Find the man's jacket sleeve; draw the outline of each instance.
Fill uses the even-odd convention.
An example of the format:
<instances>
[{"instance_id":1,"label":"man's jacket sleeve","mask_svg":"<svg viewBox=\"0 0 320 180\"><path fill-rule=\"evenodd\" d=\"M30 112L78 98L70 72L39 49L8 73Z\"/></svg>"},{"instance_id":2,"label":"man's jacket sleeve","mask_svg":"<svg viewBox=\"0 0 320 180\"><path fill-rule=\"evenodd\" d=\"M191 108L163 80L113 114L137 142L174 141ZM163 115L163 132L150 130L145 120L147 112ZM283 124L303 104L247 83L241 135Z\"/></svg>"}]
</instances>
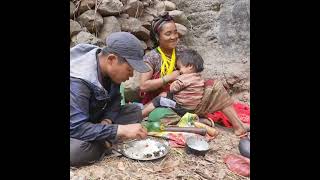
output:
<instances>
[{"instance_id":1,"label":"man's jacket sleeve","mask_svg":"<svg viewBox=\"0 0 320 180\"><path fill-rule=\"evenodd\" d=\"M121 109L121 101L122 97L120 93L120 90L116 88L113 91L114 95L111 95L112 99L112 102L110 102L111 104L109 108L108 106L107 112L106 110L103 116L103 119L109 119L114 122L117 117L118 116Z\"/></svg>"},{"instance_id":2,"label":"man's jacket sleeve","mask_svg":"<svg viewBox=\"0 0 320 180\"><path fill-rule=\"evenodd\" d=\"M89 122L89 105L90 91L86 84L85 84L80 80L71 80L70 87L70 137L78 139L85 141L104 140L115 140L116 136L118 125L114 124L106 125L100 124L96 124Z\"/></svg>"}]
</instances>

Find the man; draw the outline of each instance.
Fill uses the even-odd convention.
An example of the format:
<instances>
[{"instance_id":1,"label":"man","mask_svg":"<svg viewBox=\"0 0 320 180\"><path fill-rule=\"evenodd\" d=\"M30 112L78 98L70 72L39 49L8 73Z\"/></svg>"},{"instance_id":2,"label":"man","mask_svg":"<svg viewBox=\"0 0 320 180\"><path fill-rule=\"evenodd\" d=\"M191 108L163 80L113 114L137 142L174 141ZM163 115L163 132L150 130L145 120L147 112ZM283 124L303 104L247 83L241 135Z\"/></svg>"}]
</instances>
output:
<instances>
[{"instance_id":1,"label":"man","mask_svg":"<svg viewBox=\"0 0 320 180\"><path fill-rule=\"evenodd\" d=\"M142 120L142 112L139 106L132 104L121 106L120 84L133 76L133 70L143 73L150 70L143 61L144 52L139 40L132 34L125 32L117 32L109 35L106 41L106 47L102 49L96 46L88 44L80 44L70 49L70 162L71 166L78 166L88 164L98 160L103 157L106 151L105 142L111 144L119 139L135 139L144 138L148 135L146 131L139 122Z\"/></svg>"}]
</instances>

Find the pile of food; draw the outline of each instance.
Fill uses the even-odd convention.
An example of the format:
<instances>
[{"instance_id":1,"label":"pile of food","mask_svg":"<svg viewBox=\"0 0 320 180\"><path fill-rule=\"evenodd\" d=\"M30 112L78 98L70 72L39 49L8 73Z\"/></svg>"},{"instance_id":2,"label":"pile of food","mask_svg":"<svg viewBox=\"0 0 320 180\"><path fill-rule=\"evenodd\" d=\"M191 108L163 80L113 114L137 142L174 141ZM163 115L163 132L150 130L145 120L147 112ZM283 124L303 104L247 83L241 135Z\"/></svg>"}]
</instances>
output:
<instances>
[{"instance_id":1,"label":"pile of food","mask_svg":"<svg viewBox=\"0 0 320 180\"><path fill-rule=\"evenodd\" d=\"M124 149L124 153L129 156L130 156L135 159L139 159L154 158L161 156L165 153L166 149L166 147L162 144L155 140L151 139L144 139L146 140L141 140L132 142L128 147Z\"/></svg>"}]
</instances>

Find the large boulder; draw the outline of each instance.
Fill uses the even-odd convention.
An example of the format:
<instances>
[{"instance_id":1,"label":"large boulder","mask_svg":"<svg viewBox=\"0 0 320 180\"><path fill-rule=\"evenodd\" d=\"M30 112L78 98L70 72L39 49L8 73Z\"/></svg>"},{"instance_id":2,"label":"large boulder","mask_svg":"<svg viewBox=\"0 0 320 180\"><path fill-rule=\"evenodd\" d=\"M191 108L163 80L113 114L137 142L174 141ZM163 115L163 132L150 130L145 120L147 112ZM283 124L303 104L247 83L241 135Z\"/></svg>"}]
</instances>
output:
<instances>
[{"instance_id":1,"label":"large boulder","mask_svg":"<svg viewBox=\"0 0 320 180\"><path fill-rule=\"evenodd\" d=\"M144 7L148 7L152 5L153 3L153 1L151 0L140 0L143 4Z\"/></svg>"},{"instance_id":2,"label":"large boulder","mask_svg":"<svg viewBox=\"0 0 320 180\"><path fill-rule=\"evenodd\" d=\"M78 8L78 14L81 14L86 11L89 10L93 9L95 5L96 1L97 0L81 0L80 4Z\"/></svg>"},{"instance_id":3,"label":"large boulder","mask_svg":"<svg viewBox=\"0 0 320 180\"><path fill-rule=\"evenodd\" d=\"M173 3L169 1L162 1L156 0L155 3L155 7L154 5L155 9L159 12L157 13L160 14L164 12L165 11L171 11L176 9L176 5Z\"/></svg>"},{"instance_id":4,"label":"large boulder","mask_svg":"<svg viewBox=\"0 0 320 180\"><path fill-rule=\"evenodd\" d=\"M118 0L102 0L102 1L98 8L98 12L104 17L106 16L110 16L119 15L121 12L123 8L123 3Z\"/></svg>"},{"instance_id":5,"label":"large boulder","mask_svg":"<svg viewBox=\"0 0 320 180\"><path fill-rule=\"evenodd\" d=\"M246 64L243 64L243 62L232 62L234 63L229 63L224 65L223 73L225 73L224 78L223 78L225 82L224 85L227 90L230 90L230 92L237 93L250 90L250 88L249 81L250 83L249 71L250 67Z\"/></svg>"},{"instance_id":6,"label":"large boulder","mask_svg":"<svg viewBox=\"0 0 320 180\"><path fill-rule=\"evenodd\" d=\"M150 22L142 21L142 26L146 28L146 29L150 31L151 29L151 23Z\"/></svg>"},{"instance_id":7,"label":"large boulder","mask_svg":"<svg viewBox=\"0 0 320 180\"><path fill-rule=\"evenodd\" d=\"M133 34L139 39L145 41L147 41L150 37L150 31L144 27L143 28L142 24L137 18L129 17L128 19L122 18L118 18L119 21L121 25L121 31L131 32Z\"/></svg>"},{"instance_id":8,"label":"large boulder","mask_svg":"<svg viewBox=\"0 0 320 180\"><path fill-rule=\"evenodd\" d=\"M171 11L169 11L169 15L172 16L175 22L183 25L187 27L189 26L188 20L186 15L185 15L183 11L175 10Z\"/></svg>"},{"instance_id":9,"label":"large boulder","mask_svg":"<svg viewBox=\"0 0 320 180\"><path fill-rule=\"evenodd\" d=\"M147 46L147 49L151 49L149 50L153 49L153 45L154 45L153 41L150 39L146 42Z\"/></svg>"},{"instance_id":10,"label":"large boulder","mask_svg":"<svg viewBox=\"0 0 320 180\"><path fill-rule=\"evenodd\" d=\"M129 17L129 15L125 13L122 13L122 15L121 13L119 17L121 18L128 19Z\"/></svg>"},{"instance_id":11,"label":"large boulder","mask_svg":"<svg viewBox=\"0 0 320 180\"><path fill-rule=\"evenodd\" d=\"M104 46L104 42L101 40L97 38L93 35L87 32L82 31L80 32L71 38L71 46L75 46L76 44L83 43L96 45L100 47Z\"/></svg>"},{"instance_id":12,"label":"large boulder","mask_svg":"<svg viewBox=\"0 0 320 180\"><path fill-rule=\"evenodd\" d=\"M143 3L141 1L137 0L128 0L126 3L125 7L124 5L124 9L123 11L129 15L131 17L140 17L142 15L143 11Z\"/></svg>"},{"instance_id":13,"label":"large boulder","mask_svg":"<svg viewBox=\"0 0 320 180\"><path fill-rule=\"evenodd\" d=\"M119 17L121 18L117 18L121 25L121 31L132 32L132 29L138 29L139 26L142 26L142 23L136 18L131 17L127 18Z\"/></svg>"},{"instance_id":14,"label":"large boulder","mask_svg":"<svg viewBox=\"0 0 320 180\"><path fill-rule=\"evenodd\" d=\"M138 30L133 31L132 34L134 34L137 38L141 40L146 41L149 39L150 39L150 31L144 27L142 26L140 26Z\"/></svg>"},{"instance_id":15,"label":"large boulder","mask_svg":"<svg viewBox=\"0 0 320 180\"><path fill-rule=\"evenodd\" d=\"M175 23L177 30L177 31L180 36L184 36L187 32L187 28L184 26L178 23Z\"/></svg>"},{"instance_id":16,"label":"large boulder","mask_svg":"<svg viewBox=\"0 0 320 180\"><path fill-rule=\"evenodd\" d=\"M98 37L102 40L105 40L111 33L115 32L119 32L121 31L121 27L119 22L117 18L114 16L110 16L108 17L104 17L103 20L103 25L101 29Z\"/></svg>"},{"instance_id":17,"label":"large boulder","mask_svg":"<svg viewBox=\"0 0 320 180\"><path fill-rule=\"evenodd\" d=\"M198 46L202 44L206 44L208 48L212 49L212 46L217 46L221 47L222 53L231 54L234 56L244 53L248 55L250 52L250 0L199 0L195 1L183 0L173 0L176 2L178 9L185 13L192 26L192 29L187 41L188 45Z\"/></svg>"},{"instance_id":18,"label":"large boulder","mask_svg":"<svg viewBox=\"0 0 320 180\"><path fill-rule=\"evenodd\" d=\"M70 1L70 18L73 18L75 11L76 8L73 2Z\"/></svg>"},{"instance_id":19,"label":"large boulder","mask_svg":"<svg viewBox=\"0 0 320 180\"><path fill-rule=\"evenodd\" d=\"M163 2L163 1L156 0L155 3L154 8L157 12L156 16L158 16L158 15L163 13L165 10L165 6Z\"/></svg>"},{"instance_id":20,"label":"large boulder","mask_svg":"<svg viewBox=\"0 0 320 180\"><path fill-rule=\"evenodd\" d=\"M147 45L146 42L140 40L141 45L145 51L147 49Z\"/></svg>"},{"instance_id":21,"label":"large boulder","mask_svg":"<svg viewBox=\"0 0 320 180\"><path fill-rule=\"evenodd\" d=\"M226 8L219 10L221 11L218 32L217 36L219 40L220 44L222 44L224 48L232 47L239 52L244 51L248 52L250 48L250 15L249 0L241 0L235 2L232 7L231 5Z\"/></svg>"},{"instance_id":22,"label":"large boulder","mask_svg":"<svg viewBox=\"0 0 320 180\"><path fill-rule=\"evenodd\" d=\"M139 95L140 87L140 82L139 84L141 73L134 71L134 73L133 77L130 77L129 80L125 81L124 83L124 87L125 101L128 102L139 102L141 99Z\"/></svg>"},{"instance_id":23,"label":"large boulder","mask_svg":"<svg viewBox=\"0 0 320 180\"><path fill-rule=\"evenodd\" d=\"M167 11L171 11L176 9L176 5L172 2L168 1L164 1L165 10Z\"/></svg>"},{"instance_id":24,"label":"large boulder","mask_svg":"<svg viewBox=\"0 0 320 180\"><path fill-rule=\"evenodd\" d=\"M71 19L70 20L70 38L80 32L82 29L79 23Z\"/></svg>"},{"instance_id":25,"label":"large boulder","mask_svg":"<svg viewBox=\"0 0 320 180\"><path fill-rule=\"evenodd\" d=\"M99 31L103 24L103 19L101 15L93 10L89 10L80 15L77 19L80 24L81 25L87 28L89 32L94 33Z\"/></svg>"},{"instance_id":26,"label":"large boulder","mask_svg":"<svg viewBox=\"0 0 320 180\"><path fill-rule=\"evenodd\" d=\"M145 9L143 15L138 18L142 23L144 27L148 29L149 31L150 29L152 20L157 16L157 12L156 10L149 7Z\"/></svg>"},{"instance_id":27,"label":"large boulder","mask_svg":"<svg viewBox=\"0 0 320 180\"><path fill-rule=\"evenodd\" d=\"M144 9L144 15L150 15L154 17L157 17L158 16L157 9L149 7L148 7Z\"/></svg>"},{"instance_id":28,"label":"large boulder","mask_svg":"<svg viewBox=\"0 0 320 180\"><path fill-rule=\"evenodd\" d=\"M153 16L145 13L140 17L138 19L142 22L144 22L151 23L154 18Z\"/></svg>"}]
</instances>

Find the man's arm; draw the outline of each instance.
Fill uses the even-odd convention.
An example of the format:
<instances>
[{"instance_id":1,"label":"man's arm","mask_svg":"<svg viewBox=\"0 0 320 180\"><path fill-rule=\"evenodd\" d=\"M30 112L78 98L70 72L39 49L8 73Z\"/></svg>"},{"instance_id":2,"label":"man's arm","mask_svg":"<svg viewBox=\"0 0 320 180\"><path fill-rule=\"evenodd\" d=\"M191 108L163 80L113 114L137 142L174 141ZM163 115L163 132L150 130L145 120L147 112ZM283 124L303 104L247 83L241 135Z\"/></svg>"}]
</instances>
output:
<instances>
[{"instance_id":1,"label":"man's arm","mask_svg":"<svg viewBox=\"0 0 320 180\"><path fill-rule=\"evenodd\" d=\"M114 124L104 125L106 124L96 124L89 122L89 105L90 91L88 87L81 80L77 79L75 80L71 80L70 89L70 136L74 138L86 141L103 140L107 139L112 140L116 138L117 133L118 125Z\"/></svg>"},{"instance_id":2,"label":"man's arm","mask_svg":"<svg viewBox=\"0 0 320 180\"><path fill-rule=\"evenodd\" d=\"M114 94L110 94L112 99L111 100L111 106L107 108L104 114L102 119L109 119L114 122L115 119L118 115L120 111L121 105L121 101L122 97L121 95L119 86L117 86L113 84L112 89L112 93Z\"/></svg>"}]
</instances>

